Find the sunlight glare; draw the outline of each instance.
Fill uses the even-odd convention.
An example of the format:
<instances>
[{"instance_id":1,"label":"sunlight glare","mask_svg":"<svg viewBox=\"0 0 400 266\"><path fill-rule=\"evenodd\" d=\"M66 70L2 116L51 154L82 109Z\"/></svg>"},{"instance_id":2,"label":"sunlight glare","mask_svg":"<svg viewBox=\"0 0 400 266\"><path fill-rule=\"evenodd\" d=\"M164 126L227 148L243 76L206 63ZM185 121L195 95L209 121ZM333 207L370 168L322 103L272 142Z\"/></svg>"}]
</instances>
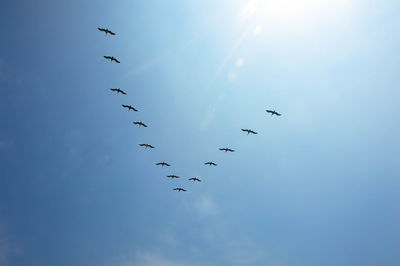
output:
<instances>
[{"instance_id":1,"label":"sunlight glare","mask_svg":"<svg viewBox=\"0 0 400 266\"><path fill-rule=\"evenodd\" d=\"M307 19L329 12L333 12L340 7L346 6L350 0L249 0L239 13L239 17L243 20L254 18L258 20L278 20L289 21L296 20L296 23L301 21L301 19Z\"/></svg>"}]
</instances>

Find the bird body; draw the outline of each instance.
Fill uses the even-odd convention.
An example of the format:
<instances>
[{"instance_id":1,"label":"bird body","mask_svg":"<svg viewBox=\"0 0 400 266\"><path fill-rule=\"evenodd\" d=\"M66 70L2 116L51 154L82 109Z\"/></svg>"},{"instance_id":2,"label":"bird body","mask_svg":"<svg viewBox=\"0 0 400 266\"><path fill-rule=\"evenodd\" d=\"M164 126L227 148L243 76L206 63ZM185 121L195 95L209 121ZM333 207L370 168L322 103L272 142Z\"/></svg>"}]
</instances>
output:
<instances>
[{"instance_id":1,"label":"bird body","mask_svg":"<svg viewBox=\"0 0 400 266\"><path fill-rule=\"evenodd\" d=\"M229 151L230 152L234 152L234 150L227 148L220 148L219 150L227 152Z\"/></svg>"},{"instance_id":2,"label":"bird body","mask_svg":"<svg viewBox=\"0 0 400 266\"><path fill-rule=\"evenodd\" d=\"M116 63L120 63L120 61L112 56L105 56L103 57L110 60L110 62L115 61Z\"/></svg>"},{"instance_id":3,"label":"bird body","mask_svg":"<svg viewBox=\"0 0 400 266\"><path fill-rule=\"evenodd\" d=\"M181 191L188 191L182 188L178 187L179 188L175 188L172 190Z\"/></svg>"},{"instance_id":4,"label":"bird body","mask_svg":"<svg viewBox=\"0 0 400 266\"><path fill-rule=\"evenodd\" d=\"M267 113L271 113L271 116L276 115L276 116L280 116L282 115L277 112L273 110L266 110Z\"/></svg>"},{"instance_id":5,"label":"bird body","mask_svg":"<svg viewBox=\"0 0 400 266\"><path fill-rule=\"evenodd\" d=\"M152 148L150 149L156 148L154 146L147 144L140 144L138 145L146 148Z\"/></svg>"},{"instance_id":6,"label":"bird body","mask_svg":"<svg viewBox=\"0 0 400 266\"><path fill-rule=\"evenodd\" d=\"M139 111L130 105L123 105L121 106L128 109L128 111L132 110L136 112L137 112Z\"/></svg>"},{"instance_id":7,"label":"bird body","mask_svg":"<svg viewBox=\"0 0 400 266\"><path fill-rule=\"evenodd\" d=\"M241 129L243 132L247 132L247 135L251 134L249 133L254 134L258 134L258 133L252 130L248 129Z\"/></svg>"},{"instance_id":8,"label":"bird body","mask_svg":"<svg viewBox=\"0 0 400 266\"><path fill-rule=\"evenodd\" d=\"M112 88L109 90L117 92L117 94L120 93L124 95L128 94L119 88ZM124 104L123 106L125 107Z\"/></svg>"},{"instance_id":9,"label":"bird body","mask_svg":"<svg viewBox=\"0 0 400 266\"><path fill-rule=\"evenodd\" d=\"M217 166L217 164L213 162L206 162L205 165L216 166Z\"/></svg>"},{"instance_id":10,"label":"bird body","mask_svg":"<svg viewBox=\"0 0 400 266\"><path fill-rule=\"evenodd\" d=\"M138 121L139 122L133 122L133 124L138 125L140 126L138 127L144 126L142 127L147 127L147 125L142 122Z\"/></svg>"},{"instance_id":11,"label":"bird body","mask_svg":"<svg viewBox=\"0 0 400 266\"><path fill-rule=\"evenodd\" d=\"M194 181L201 182L201 180L195 177L187 179L189 180L193 180Z\"/></svg>"},{"instance_id":12,"label":"bird body","mask_svg":"<svg viewBox=\"0 0 400 266\"><path fill-rule=\"evenodd\" d=\"M165 166L172 166L170 164L163 162L158 162L160 163L156 163L156 165L161 165L162 167Z\"/></svg>"},{"instance_id":13,"label":"bird body","mask_svg":"<svg viewBox=\"0 0 400 266\"><path fill-rule=\"evenodd\" d=\"M102 28L98 27L98 30L104 32L105 32L106 36L108 34L113 35L117 35L115 33L106 28Z\"/></svg>"},{"instance_id":14,"label":"bird body","mask_svg":"<svg viewBox=\"0 0 400 266\"><path fill-rule=\"evenodd\" d=\"M181 178L179 176L173 175L169 175L166 177L171 178Z\"/></svg>"}]
</instances>

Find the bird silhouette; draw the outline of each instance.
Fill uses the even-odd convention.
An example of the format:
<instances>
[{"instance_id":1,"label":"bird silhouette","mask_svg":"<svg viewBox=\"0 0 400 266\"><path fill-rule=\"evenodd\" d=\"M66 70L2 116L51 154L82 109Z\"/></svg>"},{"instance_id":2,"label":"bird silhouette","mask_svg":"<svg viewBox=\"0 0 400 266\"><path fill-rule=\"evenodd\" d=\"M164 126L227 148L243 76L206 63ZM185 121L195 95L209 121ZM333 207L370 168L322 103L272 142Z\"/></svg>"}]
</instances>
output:
<instances>
[{"instance_id":1,"label":"bird silhouette","mask_svg":"<svg viewBox=\"0 0 400 266\"><path fill-rule=\"evenodd\" d=\"M156 165L161 165L162 167L165 166L172 166L170 164L163 162L158 162L160 163L156 163Z\"/></svg>"},{"instance_id":2,"label":"bird silhouette","mask_svg":"<svg viewBox=\"0 0 400 266\"><path fill-rule=\"evenodd\" d=\"M181 178L179 176L173 175L169 175L166 177L171 178Z\"/></svg>"},{"instance_id":3,"label":"bird silhouette","mask_svg":"<svg viewBox=\"0 0 400 266\"><path fill-rule=\"evenodd\" d=\"M117 92L117 94L120 93L124 95L128 94L119 88L112 88L109 90Z\"/></svg>"},{"instance_id":4,"label":"bird silhouette","mask_svg":"<svg viewBox=\"0 0 400 266\"><path fill-rule=\"evenodd\" d=\"M120 61L112 56L105 56L103 57L110 60L110 62L115 61L116 63L120 63Z\"/></svg>"},{"instance_id":5,"label":"bird silhouette","mask_svg":"<svg viewBox=\"0 0 400 266\"><path fill-rule=\"evenodd\" d=\"M182 188L178 187L173 189L173 190L179 191L184 191L184 192L188 191Z\"/></svg>"},{"instance_id":6,"label":"bird silhouette","mask_svg":"<svg viewBox=\"0 0 400 266\"><path fill-rule=\"evenodd\" d=\"M219 150L227 152L229 151L230 152L234 152L234 150L227 148L220 148Z\"/></svg>"},{"instance_id":7,"label":"bird silhouette","mask_svg":"<svg viewBox=\"0 0 400 266\"><path fill-rule=\"evenodd\" d=\"M139 144L139 146L145 147L147 149L148 148L152 148L150 149L156 148L154 146L147 144Z\"/></svg>"},{"instance_id":8,"label":"bird silhouette","mask_svg":"<svg viewBox=\"0 0 400 266\"><path fill-rule=\"evenodd\" d=\"M280 116L282 115L277 112L273 110L266 110L267 113L271 113L271 116L276 115L276 116Z\"/></svg>"},{"instance_id":9,"label":"bird silhouette","mask_svg":"<svg viewBox=\"0 0 400 266\"><path fill-rule=\"evenodd\" d=\"M248 129L241 129L243 132L247 132L247 135L251 134L249 133L254 134L258 134L258 133L252 130Z\"/></svg>"},{"instance_id":10,"label":"bird silhouette","mask_svg":"<svg viewBox=\"0 0 400 266\"><path fill-rule=\"evenodd\" d=\"M201 182L201 180L195 177L187 179L189 180L193 180L194 181Z\"/></svg>"},{"instance_id":11,"label":"bird silhouette","mask_svg":"<svg viewBox=\"0 0 400 266\"><path fill-rule=\"evenodd\" d=\"M140 126L138 127L144 126L142 127L147 127L147 125L142 122L138 121L137 122L133 122L133 124L138 125Z\"/></svg>"},{"instance_id":12,"label":"bird silhouette","mask_svg":"<svg viewBox=\"0 0 400 266\"><path fill-rule=\"evenodd\" d=\"M102 28L98 27L98 30L104 32L105 32L106 36L108 34L112 35L116 35L116 34L108 29L104 28Z\"/></svg>"},{"instance_id":13,"label":"bird silhouette","mask_svg":"<svg viewBox=\"0 0 400 266\"><path fill-rule=\"evenodd\" d=\"M206 165L215 166L217 166L217 164L213 162L210 161L210 162L203 163Z\"/></svg>"},{"instance_id":14,"label":"bird silhouette","mask_svg":"<svg viewBox=\"0 0 400 266\"><path fill-rule=\"evenodd\" d=\"M127 108L129 112L131 110L132 110L136 112L137 112L139 111L130 105L123 105L122 103L122 107Z\"/></svg>"}]
</instances>

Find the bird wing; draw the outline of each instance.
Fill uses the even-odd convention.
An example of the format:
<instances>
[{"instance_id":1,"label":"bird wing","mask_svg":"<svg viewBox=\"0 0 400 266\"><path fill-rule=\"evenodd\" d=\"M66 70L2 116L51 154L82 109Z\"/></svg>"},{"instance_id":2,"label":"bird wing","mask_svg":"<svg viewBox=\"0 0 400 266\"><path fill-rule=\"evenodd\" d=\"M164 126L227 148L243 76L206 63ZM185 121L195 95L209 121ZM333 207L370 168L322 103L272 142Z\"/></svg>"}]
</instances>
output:
<instances>
[{"instance_id":1,"label":"bird wing","mask_svg":"<svg viewBox=\"0 0 400 266\"><path fill-rule=\"evenodd\" d=\"M114 35L116 35L114 32L110 31L109 30L109 34Z\"/></svg>"},{"instance_id":2,"label":"bird wing","mask_svg":"<svg viewBox=\"0 0 400 266\"><path fill-rule=\"evenodd\" d=\"M151 145L147 145L149 146L148 147L153 148L155 147Z\"/></svg>"},{"instance_id":3,"label":"bird wing","mask_svg":"<svg viewBox=\"0 0 400 266\"><path fill-rule=\"evenodd\" d=\"M132 107L132 111L133 110L136 112L138 112L138 110Z\"/></svg>"},{"instance_id":4,"label":"bird wing","mask_svg":"<svg viewBox=\"0 0 400 266\"><path fill-rule=\"evenodd\" d=\"M98 29L99 31L103 31L104 33L105 29L101 28L97 27L99 28Z\"/></svg>"},{"instance_id":5,"label":"bird wing","mask_svg":"<svg viewBox=\"0 0 400 266\"><path fill-rule=\"evenodd\" d=\"M116 63L120 63L120 61L118 59L114 58L114 60Z\"/></svg>"},{"instance_id":6,"label":"bird wing","mask_svg":"<svg viewBox=\"0 0 400 266\"><path fill-rule=\"evenodd\" d=\"M120 91L123 95L127 95L125 94L127 93L121 90Z\"/></svg>"},{"instance_id":7,"label":"bird wing","mask_svg":"<svg viewBox=\"0 0 400 266\"><path fill-rule=\"evenodd\" d=\"M104 56L104 58L108 59L112 59L111 58L110 56Z\"/></svg>"},{"instance_id":8,"label":"bird wing","mask_svg":"<svg viewBox=\"0 0 400 266\"><path fill-rule=\"evenodd\" d=\"M143 127L147 127L147 125L143 123L142 124Z\"/></svg>"},{"instance_id":9,"label":"bird wing","mask_svg":"<svg viewBox=\"0 0 400 266\"><path fill-rule=\"evenodd\" d=\"M109 90L114 91L118 91L118 89L114 89L112 88Z\"/></svg>"}]
</instances>

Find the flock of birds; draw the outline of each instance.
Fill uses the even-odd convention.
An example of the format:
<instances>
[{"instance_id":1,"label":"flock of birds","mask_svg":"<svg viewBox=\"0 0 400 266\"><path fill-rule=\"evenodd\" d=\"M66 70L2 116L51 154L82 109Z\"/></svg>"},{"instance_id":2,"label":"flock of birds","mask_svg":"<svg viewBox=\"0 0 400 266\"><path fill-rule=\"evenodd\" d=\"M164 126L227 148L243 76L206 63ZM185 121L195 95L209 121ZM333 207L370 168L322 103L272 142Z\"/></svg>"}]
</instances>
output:
<instances>
[{"instance_id":1,"label":"flock of birds","mask_svg":"<svg viewBox=\"0 0 400 266\"><path fill-rule=\"evenodd\" d=\"M105 33L105 34L116 35L115 33L110 30L106 28L100 28L99 26L98 30ZM110 60L110 62L115 62L119 64L120 62L118 59L112 56L104 56L105 59ZM111 88L110 90L117 93L117 94L121 93L123 95L127 95L127 93L119 88ZM122 104L122 107L128 109L128 111L133 110L134 112L138 112L138 110L132 106L128 105ZM258 133L250 129L241 129L241 131L246 132L248 136L250 134L256 135ZM154 149L155 147L147 143L143 143L138 145L139 146L151 149ZM271 114L271 116L275 115L276 116L281 116L281 114L273 110L266 110L266 112ZM136 121L132 123L141 127L147 127L147 125L141 121ZM164 167L164 166L168 167L172 165L165 162L159 162L154 165ZM235 150L228 148L219 148L220 151L229 152L235 152ZM206 165L213 166L217 166L217 164L211 161L203 163ZM196 177L194 177L187 179L195 182L201 182L201 180ZM188 191L181 187L176 187L172 190L179 191ZM181 178L176 175L168 175L167 177L172 179L177 178Z\"/></svg>"}]
</instances>

